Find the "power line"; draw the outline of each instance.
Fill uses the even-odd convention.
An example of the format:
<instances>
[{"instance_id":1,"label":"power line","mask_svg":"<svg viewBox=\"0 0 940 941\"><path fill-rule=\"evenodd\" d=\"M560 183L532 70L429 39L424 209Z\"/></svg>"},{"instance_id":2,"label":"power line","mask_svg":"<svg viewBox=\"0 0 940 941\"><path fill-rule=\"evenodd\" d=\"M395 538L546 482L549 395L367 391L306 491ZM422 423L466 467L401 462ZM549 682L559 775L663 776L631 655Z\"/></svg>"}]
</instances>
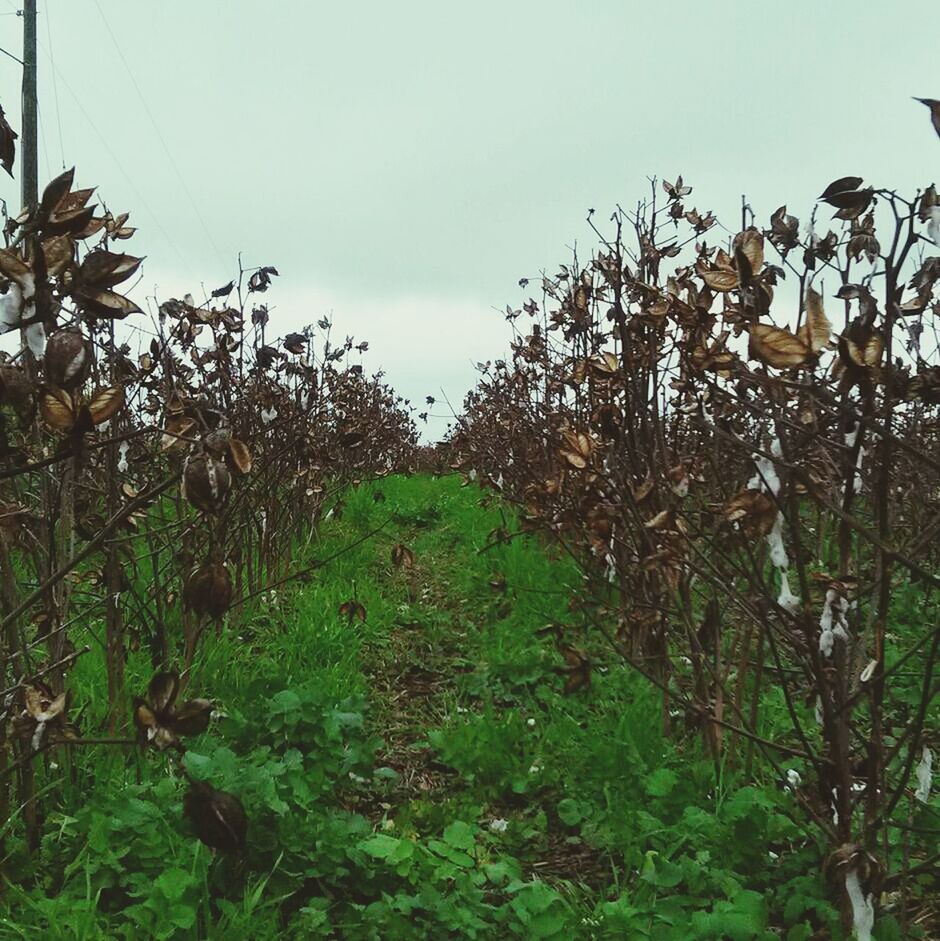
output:
<instances>
[{"instance_id":1,"label":"power line","mask_svg":"<svg viewBox=\"0 0 940 941\"><path fill-rule=\"evenodd\" d=\"M102 134L70 84L60 70L50 61L50 65L69 94L90 128L95 134L134 194L184 266L191 277L196 278L195 274L190 264L181 252L175 240L171 238L144 196L124 167L120 160L111 147L106 137ZM41 42L40 47L48 58L48 53Z\"/></svg>"},{"instance_id":2,"label":"power line","mask_svg":"<svg viewBox=\"0 0 940 941\"><path fill-rule=\"evenodd\" d=\"M47 0L45 11L45 17L47 36L47 40L49 47L49 58L53 65L53 87L55 108L62 165L62 169L66 170L61 114L59 99L58 82L56 75L54 52L51 29L51 2Z\"/></svg>"},{"instance_id":3,"label":"power line","mask_svg":"<svg viewBox=\"0 0 940 941\"><path fill-rule=\"evenodd\" d=\"M224 269L229 267L218 248L207 225L164 137L145 97L121 48L98 0L95 0L95 5L114 46L136 91L153 128L170 163L210 245Z\"/></svg>"}]
</instances>

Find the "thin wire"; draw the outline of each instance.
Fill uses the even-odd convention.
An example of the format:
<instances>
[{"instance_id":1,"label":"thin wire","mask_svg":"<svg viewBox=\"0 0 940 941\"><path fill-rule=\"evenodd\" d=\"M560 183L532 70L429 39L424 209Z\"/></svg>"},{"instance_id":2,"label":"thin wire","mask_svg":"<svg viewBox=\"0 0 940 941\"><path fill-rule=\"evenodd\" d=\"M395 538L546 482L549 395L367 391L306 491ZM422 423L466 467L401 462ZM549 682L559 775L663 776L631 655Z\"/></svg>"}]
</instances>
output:
<instances>
[{"instance_id":1,"label":"thin wire","mask_svg":"<svg viewBox=\"0 0 940 941\"><path fill-rule=\"evenodd\" d=\"M136 185L111 147L107 139L98 128L66 78L58 68L50 61L51 66L66 89L91 129L99 139L103 147L115 164L134 194L184 266L191 277L195 278L195 274L190 264L181 252L175 240L171 238L144 196ZM40 41L40 47L48 59L48 52Z\"/></svg>"},{"instance_id":2,"label":"thin wire","mask_svg":"<svg viewBox=\"0 0 940 941\"><path fill-rule=\"evenodd\" d=\"M22 66L24 64L22 60L2 47L0 47L0 52L12 59L16 62Z\"/></svg>"},{"instance_id":3,"label":"thin wire","mask_svg":"<svg viewBox=\"0 0 940 941\"><path fill-rule=\"evenodd\" d=\"M192 194L158 125L151 109L138 83L98 0L93 0L104 25L132 83L165 153L196 216L210 244L224 270L229 267L216 244Z\"/></svg>"},{"instance_id":4,"label":"thin wire","mask_svg":"<svg viewBox=\"0 0 940 941\"><path fill-rule=\"evenodd\" d=\"M48 144L45 131L44 123L42 119L42 112L37 94L36 111L37 109L37 123L42 144L47 176L48 178L52 179L51 162L50 164Z\"/></svg>"},{"instance_id":5,"label":"thin wire","mask_svg":"<svg viewBox=\"0 0 940 941\"><path fill-rule=\"evenodd\" d=\"M58 131L62 169L66 170L65 154L58 86L58 81L56 74L54 52L51 29L51 2L47 2L45 6L45 18L50 61L53 66L52 77L53 75L53 87L55 108Z\"/></svg>"}]
</instances>

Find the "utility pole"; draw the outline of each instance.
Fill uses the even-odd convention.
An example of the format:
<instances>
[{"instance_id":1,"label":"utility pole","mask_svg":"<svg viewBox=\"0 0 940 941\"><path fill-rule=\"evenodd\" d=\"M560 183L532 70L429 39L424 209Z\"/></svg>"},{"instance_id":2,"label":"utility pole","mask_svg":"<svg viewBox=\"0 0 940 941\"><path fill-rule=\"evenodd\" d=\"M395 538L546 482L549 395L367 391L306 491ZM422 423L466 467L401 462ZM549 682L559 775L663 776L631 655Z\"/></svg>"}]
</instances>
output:
<instances>
[{"instance_id":1,"label":"utility pole","mask_svg":"<svg viewBox=\"0 0 940 941\"><path fill-rule=\"evenodd\" d=\"M24 7L22 13L24 20L23 53L22 112L21 195L23 207L35 207L38 203L38 109L37 86L37 0L24 0Z\"/></svg>"}]
</instances>

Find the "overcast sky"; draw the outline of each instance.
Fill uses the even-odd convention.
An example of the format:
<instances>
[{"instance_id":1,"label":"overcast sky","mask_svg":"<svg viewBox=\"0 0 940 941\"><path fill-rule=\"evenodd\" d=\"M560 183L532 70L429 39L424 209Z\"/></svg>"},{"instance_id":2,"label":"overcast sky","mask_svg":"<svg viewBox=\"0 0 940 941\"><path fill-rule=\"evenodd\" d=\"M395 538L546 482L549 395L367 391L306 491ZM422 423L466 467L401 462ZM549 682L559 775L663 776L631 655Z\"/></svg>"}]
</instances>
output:
<instances>
[{"instance_id":1,"label":"overcast sky","mask_svg":"<svg viewBox=\"0 0 940 941\"><path fill-rule=\"evenodd\" d=\"M594 244L584 220L588 207L605 219L616 202L632 204L646 191L646 177L683 175L695 188L688 203L716 210L733 228L744 192L762 220L783 202L802 219L825 184L847 173L899 189L932 182L940 165L940 148L925 109L909 96L940 97L935 1L886 3L804 0L676 2L642 0L419 2L281 0L40 0L40 182L74 163L79 185L95 185L111 209L129 211L140 230L127 249L148 256L140 293L199 296L233 277L238 251L246 264L275 264L282 275L268 297L279 334L333 313L339 328L371 343L365 366L385 369L391 384L418 403L443 389L456 408L474 380L474 363L504 353L510 335L499 310L525 300L516 282L566 260L576 241L585 253ZM0 100L14 128L19 128L19 64L1 57ZM0 46L20 56L22 23L16 0L0 0ZM18 207L18 184L3 178L0 195ZM440 405L428 432L439 436L447 422Z\"/></svg>"}]
</instances>

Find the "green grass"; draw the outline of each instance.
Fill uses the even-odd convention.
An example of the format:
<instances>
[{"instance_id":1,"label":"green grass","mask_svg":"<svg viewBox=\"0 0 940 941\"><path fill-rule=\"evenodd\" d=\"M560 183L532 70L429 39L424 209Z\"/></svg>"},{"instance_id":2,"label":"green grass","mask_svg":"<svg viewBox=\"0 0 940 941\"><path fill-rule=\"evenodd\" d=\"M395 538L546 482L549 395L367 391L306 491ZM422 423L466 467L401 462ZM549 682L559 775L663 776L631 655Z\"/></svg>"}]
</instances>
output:
<instances>
[{"instance_id":1,"label":"green grass","mask_svg":"<svg viewBox=\"0 0 940 941\"><path fill-rule=\"evenodd\" d=\"M525 536L491 547L491 530L516 524L496 503L482 508L479 489L462 487L458 478L391 478L349 492L341 519L327 522L308 551L322 559L388 520L380 534L339 556L307 583L284 588L257 603L218 637L209 632L194 667L189 693L216 698L226 716L188 745L188 771L240 796L250 816L248 851L243 859L217 858L194 839L181 815L182 783L165 757L126 749L61 751L40 772L40 786L56 783L47 798L42 852L37 864L11 839L0 939L296 939L554 938L747 939L841 937L818 875L818 850L791 820L794 802L769 770L758 765L754 781L742 782L733 768L716 769L699 751L696 735L668 740L661 732L659 695L589 636L573 635L597 664L590 689L563 695L560 656L538 630L553 622L574 623L567 604L579 578L573 566ZM89 655L72 674L77 703L89 702L83 722L87 735L103 720L101 663ZM146 653L137 653L127 667L130 687L143 691L150 673ZM413 548L417 562L411 570L391 565L391 547L400 541ZM365 623L346 621L337 608L353 596L368 610ZM886 919L878 941L899 936Z\"/></svg>"}]
</instances>

